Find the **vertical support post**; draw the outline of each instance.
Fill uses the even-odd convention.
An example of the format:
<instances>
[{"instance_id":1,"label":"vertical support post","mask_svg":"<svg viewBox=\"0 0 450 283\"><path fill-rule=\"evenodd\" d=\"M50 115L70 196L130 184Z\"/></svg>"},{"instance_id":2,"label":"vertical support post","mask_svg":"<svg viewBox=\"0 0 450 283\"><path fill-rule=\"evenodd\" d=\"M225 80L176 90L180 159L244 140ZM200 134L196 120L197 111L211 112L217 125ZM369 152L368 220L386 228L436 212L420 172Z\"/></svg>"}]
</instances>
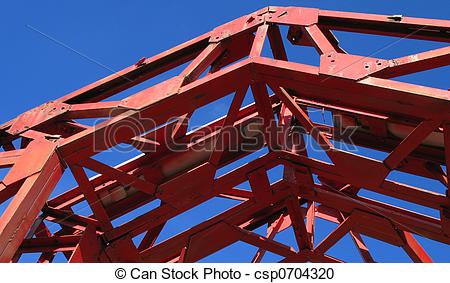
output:
<instances>
[{"instance_id":1,"label":"vertical support post","mask_svg":"<svg viewBox=\"0 0 450 283\"><path fill-rule=\"evenodd\" d=\"M56 151L56 144L52 142L44 140L37 140L30 143L24 154L13 167L8 175L20 175L26 178L17 193L0 218L0 262L9 262L14 256L28 231L56 185L63 173L64 167L60 161ZM32 171L31 175L24 175Z\"/></svg>"},{"instance_id":2,"label":"vertical support post","mask_svg":"<svg viewBox=\"0 0 450 283\"><path fill-rule=\"evenodd\" d=\"M85 230L78 245L76 246L75 250L69 260L70 263L94 263L99 262L99 259L101 251L101 244L99 239L96 233L96 227L90 224Z\"/></svg>"},{"instance_id":3,"label":"vertical support post","mask_svg":"<svg viewBox=\"0 0 450 283\"><path fill-rule=\"evenodd\" d=\"M399 232L401 238L403 239L404 243L403 248L408 255L414 262L421 263L431 263L433 262L431 258L426 252L420 244L414 237L410 232L402 231L403 232Z\"/></svg>"},{"instance_id":4,"label":"vertical support post","mask_svg":"<svg viewBox=\"0 0 450 283\"><path fill-rule=\"evenodd\" d=\"M259 26L256 32L255 37L250 53L250 58L255 57L261 56L261 55L263 48L268 29L268 25L264 24L264 25Z\"/></svg>"}]
</instances>

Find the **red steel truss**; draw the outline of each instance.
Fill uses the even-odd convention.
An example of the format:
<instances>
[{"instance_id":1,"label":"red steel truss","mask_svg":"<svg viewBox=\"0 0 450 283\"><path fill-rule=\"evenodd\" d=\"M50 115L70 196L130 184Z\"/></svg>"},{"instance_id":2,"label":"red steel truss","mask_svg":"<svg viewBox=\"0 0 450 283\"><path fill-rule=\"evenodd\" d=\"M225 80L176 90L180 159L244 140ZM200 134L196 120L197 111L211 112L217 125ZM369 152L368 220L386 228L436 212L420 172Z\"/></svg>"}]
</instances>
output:
<instances>
[{"instance_id":1,"label":"red steel truss","mask_svg":"<svg viewBox=\"0 0 450 283\"><path fill-rule=\"evenodd\" d=\"M414 262L431 262L431 258L417 240L415 234L450 245L450 201L448 193L440 193L386 179L393 170L440 181L447 189L450 164L450 91L391 80L396 77L450 65L450 46L404 57L388 60L346 54L331 31L344 31L450 43L450 21L342 12L294 7L267 7L218 27L210 32L153 57L141 59L138 63L58 99L35 108L0 126L0 168L10 168L0 185L0 203L9 202L0 219L0 262L16 262L24 253L42 253L38 262L52 262L57 252L62 252L69 262L195 262L240 240L259 248L252 262L260 262L267 251L283 256L282 262L342 262L326 253L348 232L365 262L375 261L361 235L365 235L402 248ZM214 197L238 200L240 204L158 244L154 243L167 221ZM227 115L193 131L187 131L186 122L197 108L234 93L234 97ZM292 45L313 46L320 55L320 67L289 61L279 26L288 26L288 40ZM97 161L94 155L120 144L130 144L142 151L142 155L116 166ZM384 160L371 159L358 152L349 152L335 148L335 141L347 142L344 136L336 133L349 126L359 126L351 137L354 145L387 153ZM439 211L440 217L436 218L361 196L361 189ZM116 94L184 64L181 74L120 100L108 99ZM312 121L307 109L324 109L342 117L331 126ZM315 221L317 217L334 223L338 226L320 243L314 242ZM262 148L267 148L269 153L216 177L216 171ZM79 185L55 197L49 197L67 168ZM161 200L160 205L117 227L112 221L155 200ZM276 234L292 226L298 247L292 247L274 240ZM318 160L304 149L305 139L313 139L330 160ZM284 165L283 179L269 183L267 170L279 165ZM79 215L72 207L86 200L93 213L89 216ZM106 118L94 127L78 122L86 118ZM241 108L245 94L252 92L255 103ZM274 55L267 57L261 56L265 41ZM261 236L253 230L267 224L267 236ZM52 233L45 223L56 222L61 229ZM233 139L223 139L229 129L236 129ZM132 239L142 234L146 234L136 247ZM304 129L302 134L290 134L296 126ZM248 180L251 191L237 187ZM89 179L85 169L97 172L97 176ZM251 138L254 142L246 148L240 147ZM257 130L253 136L247 135L252 128Z\"/></svg>"}]
</instances>

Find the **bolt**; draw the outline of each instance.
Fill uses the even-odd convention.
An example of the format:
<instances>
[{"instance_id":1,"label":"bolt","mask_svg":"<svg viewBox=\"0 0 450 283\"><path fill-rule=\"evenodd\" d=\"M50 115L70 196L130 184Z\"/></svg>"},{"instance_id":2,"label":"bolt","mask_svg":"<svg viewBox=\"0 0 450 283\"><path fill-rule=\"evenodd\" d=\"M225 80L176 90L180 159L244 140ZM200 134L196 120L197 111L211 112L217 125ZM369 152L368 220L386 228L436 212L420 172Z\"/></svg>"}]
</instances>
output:
<instances>
[{"instance_id":1,"label":"bolt","mask_svg":"<svg viewBox=\"0 0 450 283\"><path fill-rule=\"evenodd\" d=\"M136 68L137 67L141 67L140 66L144 65L146 59L147 58L143 57L139 60L137 60L139 61L135 63Z\"/></svg>"}]
</instances>

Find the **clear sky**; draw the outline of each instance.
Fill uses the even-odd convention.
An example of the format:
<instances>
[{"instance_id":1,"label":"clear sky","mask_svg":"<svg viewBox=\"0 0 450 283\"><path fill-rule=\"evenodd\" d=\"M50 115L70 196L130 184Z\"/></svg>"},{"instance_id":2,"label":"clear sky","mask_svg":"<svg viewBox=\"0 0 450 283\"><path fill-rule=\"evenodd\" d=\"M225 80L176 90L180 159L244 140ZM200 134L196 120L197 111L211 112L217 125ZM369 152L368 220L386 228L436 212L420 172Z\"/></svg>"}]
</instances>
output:
<instances>
[{"instance_id":1,"label":"clear sky","mask_svg":"<svg viewBox=\"0 0 450 283\"><path fill-rule=\"evenodd\" d=\"M384 14L397 14L427 18L448 19L449 3L444 0L423 0L333 1L256 1L141 1L65 1L5 1L0 9L1 61L0 77L2 105L0 117L0 124L31 108L59 97L132 64L142 57L149 57L206 32L219 25L268 5L317 7L323 9ZM444 46L440 44L409 40L398 42L395 38L336 33L345 50L358 55L369 55L376 51L376 58L394 58ZM232 201L215 199L180 216L169 223L158 241L163 240L236 204ZM205 259L205 261L249 261L257 249L240 242ZM449 89L449 67L399 79L444 89ZM383 244L373 239L364 238L377 261L410 261L400 248ZM348 261L361 261L350 238L346 236L329 253ZM193 118L193 125L212 120L210 113L214 110L216 116L226 114L229 97L220 102L195 114ZM449 261L450 247L417 237L435 261ZM425 188L443 193L443 188L439 183L403 174L396 173L389 177L414 185L421 185ZM295 53L299 61L316 65L318 56L305 49L303 53ZM386 201L436 217L438 213L425 208L381 198ZM318 220L317 241L321 240L334 226ZM295 240L290 229L278 235L276 239L295 246ZM74 183L66 174L56 192ZM364 154L381 159L383 154L364 150ZM275 180L282 172L276 168L269 176ZM269 253L264 261L277 261L279 257ZM104 157L114 163L120 162L124 157ZM24 261L35 261L36 255L23 256ZM315 113L315 119L330 119L328 112L324 117ZM256 232L265 234L264 227ZM58 254L57 261L63 261L62 257ZM377 195L365 194L376 199ZM251 156L240 163L250 161ZM6 206L0 205L0 213ZM79 214L89 214L88 210Z\"/></svg>"}]
</instances>

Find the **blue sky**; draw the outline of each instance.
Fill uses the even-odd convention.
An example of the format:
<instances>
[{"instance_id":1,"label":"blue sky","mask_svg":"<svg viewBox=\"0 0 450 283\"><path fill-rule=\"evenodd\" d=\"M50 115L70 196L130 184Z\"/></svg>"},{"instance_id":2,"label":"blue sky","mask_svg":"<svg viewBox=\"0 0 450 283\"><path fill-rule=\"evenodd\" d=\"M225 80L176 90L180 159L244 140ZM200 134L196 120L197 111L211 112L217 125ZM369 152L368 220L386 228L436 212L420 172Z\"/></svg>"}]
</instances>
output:
<instances>
[{"instance_id":1,"label":"blue sky","mask_svg":"<svg viewBox=\"0 0 450 283\"><path fill-rule=\"evenodd\" d=\"M449 1L360 1L183 1L83 1L60 3L63 1L10 1L3 3L0 13L0 33L2 37L0 81L2 86L2 109L0 122L4 122L31 108L59 97L132 64L142 57L149 57L206 32L219 25L268 5L315 7L325 9L384 14L401 14L409 16L444 19L448 18ZM336 33L342 45L348 52L360 55L367 55L377 52L375 57L394 58L443 46L443 44L406 40L393 44L395 38ZM230 200L214 199L172 220L164 230L159 241L163 240L238 203ZM205 261L250 261L257 248L239 242L205 259ZM404 77L398 79L444 89L450 88L448 83L449 67ZM400 248L386 245L372 239L364 238L377 261L410 261ZM206 107L194 114L192 122L194 127L226 113L231 97L226 97L217 103ZM329 252L348 261L361 261L351 240L348 235ZM443 193L443 187L436 182L395 172L390 178ZM418 238L435 261L448 261L449 247L426 239ZM317 65L318 57L310 48L295 47L287 49L291 60ZM437 217L436 211L430 211L424 208L384 198L379 199ZM334 225L318 220L317 242L333 229ZM117 163L137 153L132 151L127 155L120 156L112 154L98 157L106 162ZM296 246L292 231L288 229L275 238L292 246ZM66 174L54 194L75 183L72 178ZM313 113L314 119L329 123L331 119L329 114ZM363 154L379 159L385 155L363 149ZM275 168L269 176L273 181L281 175L281 168ZM153 80L121 95L128 95L157 81ZM275 261L280 258L268 252L265 261ZM23 256L23 261L33 261L36 255ZM136 215L128 215L115 224L119 224ZM240 161L244 164L262 152ZM169 73L158 78L165 79L175 74ZM378 199L376 195L367 192L366 196ZM88 215L90 209L85 209L79 214ZM64 47L48 38L49 37L71 48ZM264 234L264 227L256 232ZM62 257L58 254L57 261L63 261ZM6 206L0 205L0 213Z\"/></svg>"}]
</instances>

